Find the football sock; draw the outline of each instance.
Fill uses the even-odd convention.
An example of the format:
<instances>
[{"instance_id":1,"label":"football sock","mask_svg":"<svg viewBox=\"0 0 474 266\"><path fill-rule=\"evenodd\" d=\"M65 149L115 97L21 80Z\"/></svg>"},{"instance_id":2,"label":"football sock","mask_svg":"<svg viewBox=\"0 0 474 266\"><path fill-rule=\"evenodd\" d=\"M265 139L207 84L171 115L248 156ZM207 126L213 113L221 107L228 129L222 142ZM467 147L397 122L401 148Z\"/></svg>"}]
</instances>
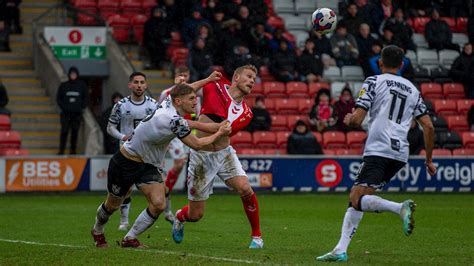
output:
<instances>
[{"instance_id":1,"label":"football sock","mask_svg":"<svg viewBox=\"0 0 474 266\"><path fill-rule=\"evenodd\" d=\"M154 217L147 208L146 209L142 211L135 221L132 227L126 235L124 239L136 239L138 235L139 235L153 225L153 224L158 217Z\"/></svg>"},{"instance_id":2,"label":"football sock","mask_svg":"<svg viewBox=\"0 0 474 266\"><path fill-rule=\"evenodd\" d=\"M246 214L250 223L252 230L252 237L261 237L260 225L259 220L259 210L257 198L255 193L254 192L251 194L242 196L241 198L244 208Z\"/></svg>"},{"instance_id":3,"label":"football sock","mask_svg":"<svg viewBox=\"0 0 474 266\"><path fill-rule=\"evenodd\" d=\"M120 224L128 224L128 218L131 205L131 198L129 197L127 198L126 198L120 208L121 215L120 220Z\"/></svg>"},{"instance_id":4,"label":"football sock","mask_svg":"<svg viewBox=\"0 0 474 266\"><path fill-rule=\"evenodd\" d=\"M103 202L98 208L97 210L95 222L93 229L95 233L102 234L104 233L104 227L112 213L106 210L105 208L105 204Z\"/></svg>"},{"instance_id":5,"label":"football sock","mask_svg":"<svg viewBox=\"0 0 474 266\"><path fill-rule=\"evenodd\" d=\"M339 241L333 251L336 255L347 251L348 246L357 229L358 226L363 216L363 212L357 210L350 206L346 211L344 218L343 223L341 230L341 236Z\"/></svg>"},{"instance_id":6,"label":"football sock","mask_svg":"<svg viewBox=\"0 0 474 266\"><path fill-rule=\"evenodd\" d=\"M181 222L189 221L189 206L187 205L185 205L180 211L176 213L176 218Z\"/></svg>"},{"instance_id":7,"label":"football sock","mask_svg":"<svg viewBox=\"0 0 474 266\"><path fill-rule=\"evenodd\" d=\"M375 212L380 212L389 211L396 214L399 214L401 210L402 204L403 203L398 203L387 200L384 199L378 196L372 195L365 195L360 198L360 207L362 211Z\"/></svg>"},{"instance_id":8,"label":"football sock","mask_svg":"<svg viewBox=\"0 0 474 266\"><path fill-rule=\"evenodd\" d=\"M168 212L172 211L171 204L170 193L167 193L165 198L166 202L166 205L164 211L165 213Z\"/></svg>"},{"instance_id":9,"label":"football sock","mask_svg":"<svg viewBox=\"0 0 474 266\"><path fill-rule=\"evenodd\" d=\"M176 172L173 168L168 171L167 177L165 181L165 184L169 191L170 192L171 192L173 188L176 183L179 176L179 173L176 173Z\"/></svg>"}]
</instances>

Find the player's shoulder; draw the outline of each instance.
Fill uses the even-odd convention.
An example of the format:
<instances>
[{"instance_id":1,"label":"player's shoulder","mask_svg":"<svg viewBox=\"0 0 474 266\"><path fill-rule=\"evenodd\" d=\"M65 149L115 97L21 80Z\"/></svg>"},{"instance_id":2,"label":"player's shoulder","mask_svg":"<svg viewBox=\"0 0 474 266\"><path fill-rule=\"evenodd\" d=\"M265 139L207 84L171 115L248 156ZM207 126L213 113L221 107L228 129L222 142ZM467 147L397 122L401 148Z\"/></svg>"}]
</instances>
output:
<instances>
[{"instance_id":1,"label":"player's shoulder","mask_svg":"<svg viewBox=\"0 0 474 266\"><path fill-rule=\"evenodd\" d=\"M145 96L145 102L150 103L156 104L157 102L155 99L149 96Z\"/></svg>"},{"instance_id":2,"label":"player's shoulder","mask_svg":"<svg viewBox=\"0 0 474 266\"><path fill-rule=\"evenodd\" d=\"M130 102L130 100L128 96L126 97L125 97L119 100L119 101L113 106L117 109L121 107L125 104L129 102Z\"/></svg>"}]
</instances>

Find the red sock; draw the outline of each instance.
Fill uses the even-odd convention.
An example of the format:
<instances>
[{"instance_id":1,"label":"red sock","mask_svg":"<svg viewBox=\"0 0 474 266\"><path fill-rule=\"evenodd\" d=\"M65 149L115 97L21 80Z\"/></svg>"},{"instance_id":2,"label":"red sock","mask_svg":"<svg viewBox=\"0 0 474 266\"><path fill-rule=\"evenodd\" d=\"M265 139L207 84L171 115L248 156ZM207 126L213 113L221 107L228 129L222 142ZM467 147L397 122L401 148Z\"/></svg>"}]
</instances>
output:
<instances>
[{"instance_id":1,"label":"red sock","mask_svg":"<svg viewBox=\"0 0 474 266\"><path fill-rule=\"evenodd\" d=\"M168 171L167 177L165 181L165 184L168 189L168 191L172 191L173 188L175 184L176 183L179 176L179 173L176 173L176 172L173 168Z\"/></svg>"},{"instance_id":2,"label":"red sock","mask_svg":"<svg viewBox=\"0 0 474 266\"><path fill-rule=\"evenodd\" d=\"M179 221L184 222L189 220L189 207L190 206L186 205L181 209L181 211L176 214L176 217Z\"/></svg>"},{"instance_id":3,"label":"red sock","mask_svg":"<svg viewBox=\"0 0 474 266\"><path fill-rule=\"evenodd\" d=\"M241 197L244 207L247 216L252 228L252 236L255 237L261 237L261 234L259 220L259 210L257 198L255 193L250 194L252 195L246 195L248 196Z\"/></svg>"}]
</instances>

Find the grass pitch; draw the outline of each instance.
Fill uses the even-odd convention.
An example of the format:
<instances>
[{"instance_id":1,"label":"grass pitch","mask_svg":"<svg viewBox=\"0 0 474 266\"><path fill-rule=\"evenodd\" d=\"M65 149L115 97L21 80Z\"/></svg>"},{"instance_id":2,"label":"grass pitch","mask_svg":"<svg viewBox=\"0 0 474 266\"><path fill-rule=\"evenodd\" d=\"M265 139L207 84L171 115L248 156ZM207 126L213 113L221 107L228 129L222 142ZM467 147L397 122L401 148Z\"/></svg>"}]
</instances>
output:
<instances>
[{"instance_id":1,"label":"grass pitch","mask_svg":"<svg viewBox=\"0 0 474 266\"><path fill-rule=\"evenodd\" d=\"M128 265L201 264L315 264L315 256L329 252L338 241L343 217L347 206L347 195L293 194L258 194L265 245L263 250L248 250L250 229L238 195L212 195L208 202L204 219L197 223L186 223L185 236L183 243L175 244L171 237L171 225L161 218L146 232L139 239L150 248L146 250L122 249L115 244L125 233L117 231L119 217L118 213L113 215L106 228L106 237L111 247L104 250L94 248L90 232L95 216L95 210L106 194L73 193L69 194L9 194L0 196L0 265L22 264L101 265ZM390 213L377 214L366 213L352 242L348 252L350 264L390 264L394 265L411 264L460 265L474 265L474 195L467 194L383 194L385 198L397 201L412 198L418 203L415 215L416 225L413 235L409 237L403 235L401 222L398 217ZM144 197L138 194L132 198L131 223L146 206ZM174 195L173 200L174 210L186 203L185 195Z\"/></svg>"}]
</instances>

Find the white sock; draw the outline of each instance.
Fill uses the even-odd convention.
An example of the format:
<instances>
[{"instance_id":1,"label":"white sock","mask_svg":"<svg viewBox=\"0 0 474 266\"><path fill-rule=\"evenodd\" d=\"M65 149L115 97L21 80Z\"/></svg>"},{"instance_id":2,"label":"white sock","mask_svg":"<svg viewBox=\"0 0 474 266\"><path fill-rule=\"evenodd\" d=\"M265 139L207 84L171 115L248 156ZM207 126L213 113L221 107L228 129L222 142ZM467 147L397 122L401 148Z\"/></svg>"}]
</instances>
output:
<instances>
[{"instance_id":1,"label":"white sock","mask_svg":"<svg viewBox=\"0 0 474 266\"><path fill-rule=\"evenodd\" d=\"M172 211L171 204L170 195L169 195L165 197L166 201L166 206L164 210L164 213L170 212Z\"/></svg>"},{"instance_id":2,"label":"white sock","mask_svg":"<svg viewBox=\"0 0 474 266\"><path fill-rule=\"evenodd\" d=\"M125 239L136 239L138 235L139 235L153 225L153 224L158 217L154 217L149 213L148 209L144 209L140 214L135 221L132 227L127 234L126 233Z\"/></svg>"},{"instance_id":3,"label":"white sock","mask_svg":"<svg viewBox=\"0 0 474 266\"><path fill-rule=\"evenodd\" d=\"M346 212L344 218L343 224L341 230L341 236L339 241L333 251L336 255L344 252L346 252L352 238L355 233L360 222L363 216L363 212L358 211L352 207L349 207Z\"/></svg>"},{"instance_id":4,"label":"white sock","mask_svg":"<svg viewBox=\"0 0 474 266\"><path fill-rule=\"evenodd\" d=\"M120 224L128 224L129 219L128 218L131 205L131 203L126 203L128 204L122 204L120 208L121 215L120 220Z\"/></svg>"},{"instance_id":5,"label":"white sock","mask_svg":"<svg viewBox=\"0 0 474 266\"><path fill-rule=\"evenodd\" d=\"M104 227L107 222L108 222L109 218L112 214L105 209L105 206L103 202L98 208L97 211L96 215L95 222L93 229L95 233L102 234L104 233Z\"/></svg>"},{"instance_id":6,"label":"white sock","mask_svg":"<svg viewBox=\"0 0 474 266\"><path fill-rule=\"evenodd\" d=\"M398 203L386 200L378 196L372 195L364 195L361 199L360 206L362 211L375 212L380 212L389 211L396 214L399 214L401 210L402 204L403 203Z\"/></svg>"}]
</instances>

